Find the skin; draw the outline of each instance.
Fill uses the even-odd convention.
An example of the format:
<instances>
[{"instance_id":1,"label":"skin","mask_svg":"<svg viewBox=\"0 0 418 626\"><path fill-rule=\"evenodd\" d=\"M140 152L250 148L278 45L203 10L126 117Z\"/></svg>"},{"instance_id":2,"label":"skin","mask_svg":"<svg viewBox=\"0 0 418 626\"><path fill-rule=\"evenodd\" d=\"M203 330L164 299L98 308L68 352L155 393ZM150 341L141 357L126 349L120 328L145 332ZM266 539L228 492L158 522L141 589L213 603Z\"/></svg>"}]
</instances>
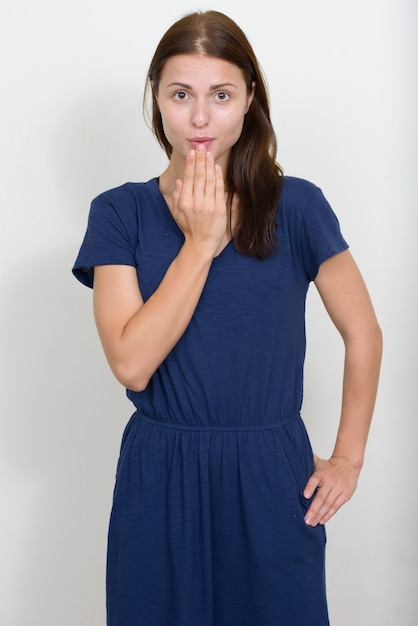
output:
<instances>
[{"instance_id":1,"label":"skin","mask_svg":"<svg viewBox=\"0 0 418 626\"><path fill-rule=\"evenodd\" d=\"M157 97L165 134L172 148L172 154L168 168L160 177L160 189L177 222L189 218L181 213L188 194L190 201L194 183L186 178L192 175L201 176L204 168L209 177L213 176L213 162L225 172L231 149L241 135L244 119L254 95L255 82L249 94L241 69L229 62L199 54L173 56L167 60L161 76ZM228 231L225 223L225 232L214 255L218 255L231 238L231 231ZM185 168L187 159L197 158L197 169ZM179 202L183 181L189 183L183 194L182 202ZM232 208L232 226L237 208L236 198ZM202 167L201 159L206 153L206 168Z\"/></svg>"},{"instance_id":2,"label":"skin","mask_svg":"<svg viewBox=\"0 0 418 626\"><path fill-rule=\"evenodd\" d=\"M306 523L313 526L326 523L353 494L356 488L359 474L363 464L366 444L376 397L382 352L382 334L365 284L358 268L349 251L345 251L325 261L320 267L315 283L330 317L341 335L345 348L345 355L342 402L340 421L333 453L329 460L321 459L315 455L315 470L307 484L304 494L307 499L319 488L305 517Z\"/></svg>"},{"instance_id":3,"label":"skin","mask_svg":"<svg viewBox=\"0 0 418 626\"><path fill-rule=\"evenodd\" d=\"M227 165L231 148L240 136L245 115L253 98L255 84L249 94L241 69L229 62L197 54L176 56L169 59L163 69L157 96L166 135L174 150L167 168L160 177L160 188L174 217L184 234L185 241L154 294L144 303L138 284L135 268L126 266L101 266L95 268L94 293L94 310L97 327L105 353L113 373L124 386L137 391L143 390L156 370L179 340L191 320L205 284L213 259L229 241L233 233L237 200L233 203L231 223L228 219L223 174ZM308 499L316 492L305 518L307 525L325 524L354 493L361 468L377 390L382 345L381 332L363 279L349 251L345 251L324 262L320 267L315 283L330 316L345 344L344 384L340 422L332 456L327 460L315 456L315 469L306 486L304 494Z\"/></svg>"}]
</instances>

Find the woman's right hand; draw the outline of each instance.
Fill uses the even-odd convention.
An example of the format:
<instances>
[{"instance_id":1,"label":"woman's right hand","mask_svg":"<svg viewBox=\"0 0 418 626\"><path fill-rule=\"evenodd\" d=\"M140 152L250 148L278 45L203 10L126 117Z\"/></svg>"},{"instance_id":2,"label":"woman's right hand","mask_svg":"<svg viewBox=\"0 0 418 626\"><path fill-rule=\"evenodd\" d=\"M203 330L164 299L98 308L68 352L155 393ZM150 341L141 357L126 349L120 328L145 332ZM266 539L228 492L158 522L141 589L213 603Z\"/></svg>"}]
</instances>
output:
<instances>
[{"instance_id":1,"label":"woman's right hand","mask_svg":"<svg viewBox=\"0 0 418 626\"><path fill-rule=\"evenodd\" d=\"M173 216L184 235L186 244L195 245L197 250L208 249L214 257L222 243L227 231L227 210L225 198L224 183L221 166L215 163L211 152L206 151L203 145L189 153L186 162L183 179L177 179L173 195L173 203L172 210Z\"/></svg>"}]
</instances>

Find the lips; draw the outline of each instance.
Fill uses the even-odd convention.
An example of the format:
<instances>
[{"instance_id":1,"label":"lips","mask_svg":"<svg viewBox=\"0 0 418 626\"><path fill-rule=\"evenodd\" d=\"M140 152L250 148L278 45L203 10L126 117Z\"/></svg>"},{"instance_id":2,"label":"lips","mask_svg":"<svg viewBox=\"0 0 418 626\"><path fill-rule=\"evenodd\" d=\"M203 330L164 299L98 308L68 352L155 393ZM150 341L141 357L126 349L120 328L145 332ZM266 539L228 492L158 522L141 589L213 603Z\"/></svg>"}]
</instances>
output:
<instances>
[{"instance_id":1,"label":"lips","mask_svg":"<svg viewBox=\"0 0 418 626\"><path fill-rule=\"evenodd\" d=\"M192 148L196 149L199 145L203 145L208 149L212 143L213 142L213 138L209 137L193 137L188 140Z\"/></svg>"}]
</instances>

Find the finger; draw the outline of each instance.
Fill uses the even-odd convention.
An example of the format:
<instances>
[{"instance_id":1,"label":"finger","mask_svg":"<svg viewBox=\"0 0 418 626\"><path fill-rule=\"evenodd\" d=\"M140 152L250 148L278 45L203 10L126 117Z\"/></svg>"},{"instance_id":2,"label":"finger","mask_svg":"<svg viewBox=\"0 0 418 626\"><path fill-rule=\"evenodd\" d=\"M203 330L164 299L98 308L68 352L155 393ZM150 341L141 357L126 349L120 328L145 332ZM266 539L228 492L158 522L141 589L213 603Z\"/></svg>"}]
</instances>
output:
<instances>
[{"instance_id":1,"label":"finger","mask_svg":"<svg viewBox=\"0 0 418 626\"><path fill-rule=\"evenodd\" d=\"M310 506L305 516L305 523L310 526L315 526L324 518L331 508L331 504L329 500L327 503L328 496L324 494L323 490L319 489L314 497Z\"/></svg>"},{"instance_id":2,"label":"finger","mask_svg":"<svg viewBox=\"0 0 418 626\"><path fill-rule=\"evenodd\" d=\"M208 195L213 196L215 195L215 186L216 182L215 175L215 166L213 156L211 152L206 152L206 163L205 186L205 191Z\"/></svg>"},{"instance_id":3,"label":"finger","mask_svg":"<svg viewBox=\"0 0 418 626\"><path fill-rule=\"evenodd\" d=\"M305 517L305 522L309 525L315 526L319 523L323 524L327 522L339 509L344 504L350 499L350 493L336 484L330 488L322 487L318 490Z\"/></svg>"},{"instance_id":4,"label":"finger","mask_svg":"<svg viewBox=\"0 0 418 626\"><path fill-rule=\"evenodd\" d=\"M345 503L347 501L342 494L335 501L324 513L321 512L322 515L319 520L318 523L322 525L327 523L337 512Z\"/></svg>"},{"instance_id":5,"label":"finger","mask_svg":"<svg viewBox=\"0 0 418 626\"><path fill-rule=\"evenodd\" d=\"M194 195L196 199L198 205L203 199L205 190L206 176L206 149L204 145L198 145L196 152L196 158L194 174L193 189Z\"/></svg>"},{"instance_id":6,"label":"finger","mask_svg":"<svg viewBox=\"0 0 418 626\"><path fill-rule=\"evenodd\" d=\"M332 497L329 496L324 502L313 519L312 525L320 524L324 524L328 522L337 512L345 503L347 499L342 493L336 497L334 493L332 493Z\"/></svg>"},{"instance_id":7,"label":"finger","mask_svg":"<svg viewBox=\"0 0 418 626\"><path fill-rule=\"evenodd\" d=\"M183 176L183 181L182 190L184 195L192 195L193 193L194 178L195 174L196 160L196 150L191 150L187 156L185 168Z\"/></svg>"},{"instance_id":8,"label":"finger","mask_svg":"<svg viewBox=\"0 0 418 626\"><path fill-rule=\"evenodd\" d=\"M215 182L216 186L215 191L215 200L217 205L220 206L225 201L224 188L224 181L222 169L220 165L216 164L214 166Z\"/></svg>"},{"instance_id":9,"label":"finger","mask_svg":"<svg viewBox=\"0 0 418 626\"><path fill-rule=\"evenodd\" d=\"M312 474L308 481L304 490L303 495L306 499L310 499L314 494L317 489L319 488L320 484L320 479L319 474L315 473L313 474Z\"/></svg>"}]
</instances>

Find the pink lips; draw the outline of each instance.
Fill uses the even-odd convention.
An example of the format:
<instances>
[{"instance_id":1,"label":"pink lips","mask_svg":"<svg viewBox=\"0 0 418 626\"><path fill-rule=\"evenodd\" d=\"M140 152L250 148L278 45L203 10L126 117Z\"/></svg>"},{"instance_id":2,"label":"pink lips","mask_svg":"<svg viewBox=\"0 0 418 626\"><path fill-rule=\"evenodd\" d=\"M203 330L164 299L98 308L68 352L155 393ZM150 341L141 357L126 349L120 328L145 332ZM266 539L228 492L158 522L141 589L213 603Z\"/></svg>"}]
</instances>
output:
<instances>
[{"instance_id":1,"label":"pink lips","mask_svg":"<svg viewBox=\"0 0 418 626\"><path fill-rule=\"evenodd\" d=\"M209 149L212 142L213 142L213 138L209 137L193 137L188 140L192 148L195 149L200 145L204 145L207 149Z\"/></svg>"}]
</instances>

